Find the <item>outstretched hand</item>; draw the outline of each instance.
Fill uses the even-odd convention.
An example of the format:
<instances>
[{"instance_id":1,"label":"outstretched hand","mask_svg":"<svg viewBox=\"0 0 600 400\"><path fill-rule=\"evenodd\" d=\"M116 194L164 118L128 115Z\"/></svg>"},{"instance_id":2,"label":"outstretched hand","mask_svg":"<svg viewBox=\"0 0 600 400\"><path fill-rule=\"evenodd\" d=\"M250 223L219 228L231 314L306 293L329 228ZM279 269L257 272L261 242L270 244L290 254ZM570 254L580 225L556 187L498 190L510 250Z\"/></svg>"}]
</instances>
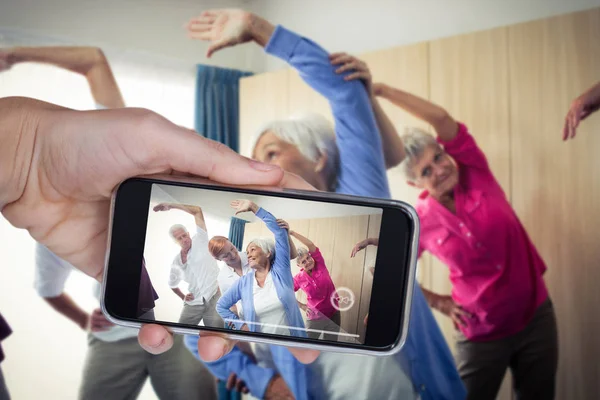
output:
<instances>
[{"instance_id":1,"label":"outstretched hand","mask_svg":"<svg viewBox=\"0 0 600 400\"><path fill-rule=\"evenodd\" d=\"M252 40L251 29L251 14L242 10L234 9L222 9L218 10L206 10L197 17L191 19L186 26L187 33L190 38L209 42L210 44L207 54L209 58L216 52L222 49L251 41Z\"/></svg>"},{"instance_id":2,"label":"outstretched hand","mask_svg":"<svg viewBox=\"0 0 600 400\"><path fill-rule=\"evenodd\" d=\"M157 212L162 211L167 211L171 209L171 207L169 204L165 203L161 203L159 204L153 208L153 211Z\"/></svg>"},{"instance_id":3,"label":"outstretched hand","mask_svg":"<svg viewBox=\"0 0 600 400\"><path fill-rule=\"evenodd\" d=\"M600 109L600 83L597 87L583 94L573 101L565 119L565 122L563 130L563 140L573 139L576 135L576 130L580 123L590 115Z\"/></svg>"},{"instance_id":4,"label":"outstretched hand","mask_svg":"<svg viewBox=\"0 0 600 400\"><path fill-rule=\"evenodd\" d=\"M0 72L3 72L8 70L13 66L14 62L11 55L10 51L6 49L0 49Z\"/></svg>"},{"instance_id":5,"label":"outstretched hand","mask_svg":"<svg viewBox=\"0 0 600 400\"><path fill-rule=\"evenodd\" d=\"M236 210L235 214L233 215L237 215L244 212L253 211L255 205L252 201L248 200L234 200L230 202L230 206Z\"/></svg>"}]
</instances>

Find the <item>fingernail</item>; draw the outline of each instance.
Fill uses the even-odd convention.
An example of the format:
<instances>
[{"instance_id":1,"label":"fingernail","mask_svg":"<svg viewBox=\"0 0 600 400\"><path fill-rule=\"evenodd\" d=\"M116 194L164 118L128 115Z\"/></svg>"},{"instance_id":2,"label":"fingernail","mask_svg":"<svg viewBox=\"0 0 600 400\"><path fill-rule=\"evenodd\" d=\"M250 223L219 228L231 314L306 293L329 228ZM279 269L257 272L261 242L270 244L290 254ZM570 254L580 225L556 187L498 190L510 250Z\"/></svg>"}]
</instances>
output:
<instances>
[{"instance_id":1,"label":"fingernail","mask_svg":"<svg viewBox=\"0 0 600 400\"><path fill-rule=\"evenodd\" d=\"M265 172L274 170L279 168L278 166L270 164L266 164L255 160L250 160L250 166L255 169L261 171Z\"/></svg>"},{"instance_id":2,"label":"fingernail","mask_svg":"<svg viewBox=\"0 0 600 400\"><path fill-rule=\"evenodd\" d=\"M165 344L165 340L164 338L156 345L152 345L149 347L154 348L158 348Z\"/></svg>"}]
</instances>

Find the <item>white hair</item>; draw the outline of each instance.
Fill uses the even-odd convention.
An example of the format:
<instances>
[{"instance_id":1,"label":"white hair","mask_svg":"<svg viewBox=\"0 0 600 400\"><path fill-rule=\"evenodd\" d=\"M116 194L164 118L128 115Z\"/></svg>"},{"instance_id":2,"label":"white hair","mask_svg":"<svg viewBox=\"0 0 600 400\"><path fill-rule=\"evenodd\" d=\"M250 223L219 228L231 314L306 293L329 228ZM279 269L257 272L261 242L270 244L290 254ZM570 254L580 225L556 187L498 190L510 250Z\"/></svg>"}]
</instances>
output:
<instances>
[{"instance_id":1,"label":"white hair","mask_svg":"<svg viewBox=\"0 0 600 400\"><path fill-rule=\"evenodd\" d=\"M255 146L264 133L268 132L272 132L280 139L296 146L301 154L311 161L316 162L321 154L326 154L327 158L324 170L327 181L328 190L334 191L336 187L339 164L339 153L336 141L335 131L333 125L322 115L315 113L302 113L300 114L295 114L285 119L272 121L262 126L253 137L250 142L250 154L254 153Z\"/></svg>"},{"instance_id":2,"label":"white hair","mask_svg":"<svg viewBox=\"0 0 600 400\"><path fill-rule=\"evenodd\" d=\"M300 248L297 248L297 259L306 255L310 253L309 252L308 249L303 247L298 247Z\"/></svg>"},{"instance_id":3,"label":"white hair","mask_svg":"<svg viewBox=\"0 0 600 400\"><path fill-rule=\"evenodd\" d=\"M275 258L275 243L273 239L267 238L257 238L248 243L247 247L253 244L257 246L266 254L270 253L269 260L269 266L273 265Z\"/></svg>"},{"instance_id":4,"label":"white hair","mask_svg":"<svg viewBox=\"0 0 600 400\"><path fill-rule=\"evenodd\" d=\"M404 134L401 139L404 147L405 157L400 166L405 177L410 180L416 179L412 169L415 164L423 154L428 147L434 147L439 148L440 144L436 141L435 137L423 129L415 127L407 127Z\"/></svg>"},{"instance_id":5,"label":"white hair","mask_svg":"<svg viewBox=\"0 0 600 400\"><path fill-rule=\"evenodd\" d=\"M179 230L183 230L184 232L188 232L187 228L184 226L180 224L176 224L172 226L171 226L169 230L169 234L171 238L175 240L176 239L174 233Z\"/></svg>"}]
</instances>

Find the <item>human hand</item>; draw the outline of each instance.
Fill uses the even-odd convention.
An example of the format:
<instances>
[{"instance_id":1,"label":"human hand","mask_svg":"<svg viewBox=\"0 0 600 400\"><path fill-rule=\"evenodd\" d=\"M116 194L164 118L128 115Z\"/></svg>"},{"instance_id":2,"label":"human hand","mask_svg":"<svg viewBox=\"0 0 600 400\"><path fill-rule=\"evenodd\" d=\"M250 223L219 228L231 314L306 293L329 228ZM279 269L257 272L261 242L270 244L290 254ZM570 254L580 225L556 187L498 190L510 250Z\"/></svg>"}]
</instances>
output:
<instances>
[{"instance_id":1,"label":"human hand","mask_svg":"<svg viewBox=\"0 0 600 400\"><path fill-rule=\"evenodd\" d=\"M1 98L0 106L0 208L5 218L15 227L27 229L33 238L58 256L97 280L101 280L104 270L111 197L114 189L120 182L132 177L157 173L205 177L220 183L239 185L260 185L309 190L314 189L299 177L284 172L278 167L259 163L240 156L226 146L202 137L195 132L175 125L157 114L147 110L131 108L95 111L76 111L32 99L20 98ZM154 354L164 353L173 345L172 335L167 328L153 323L140 328L139 340L143 348ZM234 345L221 336L204 334L199 343L201 357L215 360ZM305 360L313 353L299 351L299 358Z\"/></svg>"},{"instance_id":2,"label":"human hand","mask_svg":"<svg viewBox=\"0 0 600 400\"><path fill-rule=\"evenodd\" d=\"M563 140L573 139L576 134L576 130L582 120L583 120L593 113L600 109L600 83L583 94L573 101L566 117L565 118L565 122L563 130Z\"/></svg>"},{"instance_id":3,"label":"human hand","mask_svg":"<svg viewBox=\"0 0 600 400\"><path fill-rule=\"evenodd\" d=\"M171 206L167 203L161 203L159 204L153 208L153 211L157 212L162 211L167 211L171 209Z\"/></svg>"},{"instance_id":4,"label":"human hand","mask_svg":"<svg viewBox=\"0 0 600 400\"><path fill-rule=\"evenodd\" d=\"M459 305L455 303L451 296L443 296L437 295L434 305L434 308L450 318L453 322L455 329L459 330L459 326L467 326L466 319L471 317L472 315L466 311Z\"/></svg>"},{"instance_id":5,"label":"human hand","mask_svg":"<svg viewBox=\"0 0 600 400\"><path fill-rule=\"evenodd\" d=\"M251 41L253 39L251 27L252 14L243 10L235 9L218 9L205 11L199 16L191 19L186 25L186 29L190 38L206 41L210 43L207 53L208 59L216 52L222 49Z\"/></svg>"},{"instance_id":6,"label":"human hand","mask_svg":"<svg viewBox=\"0 0 600 400\"><path fill-rule=\"evenodd\" d=\"M195 297L194 296L192 293L188 293L186 296L185 294L184 301L189 302L189 301L193 301Z\"/></svg>"},{"instance_id":7,"label":"human hand","mask_svg":"<svg viewBox=\"0 0 600 400\"><path fill-rule=\"evenodd\" d=\"M343 53L334 53L329 56L331 64L341 66L334 71L338 74L345 73L349 71L353 72L343 78L348 81L359 79L363 82L370 96L374 96L372 77L370 70L365 62L355 57L342 52Z\"/></svg>"},{"instance_id":8,"label":"human hand","mask_svg":"<svg viewBox=\"0 0 600 400\"><path fill-rule=\"evenodd\" d=\"M233 390L246 394L248 394L249 390L244 381L238 377L237 376L236 374L232 372L229 376L226 383L226 389L230 391Z\"/></svg>"},{"instance_id":9,"label":"human hand","mask_svg":"<svg viewBox=\"0 0 600 400\"><path fill-rule=\"evenodd\" d=\"M89 318L89 328L91 332L98 332L105 331L111 328L114 324L107 320L103 313L102 313L101 309L97 308L92 313Z\"/></svg>"}]
</instances>

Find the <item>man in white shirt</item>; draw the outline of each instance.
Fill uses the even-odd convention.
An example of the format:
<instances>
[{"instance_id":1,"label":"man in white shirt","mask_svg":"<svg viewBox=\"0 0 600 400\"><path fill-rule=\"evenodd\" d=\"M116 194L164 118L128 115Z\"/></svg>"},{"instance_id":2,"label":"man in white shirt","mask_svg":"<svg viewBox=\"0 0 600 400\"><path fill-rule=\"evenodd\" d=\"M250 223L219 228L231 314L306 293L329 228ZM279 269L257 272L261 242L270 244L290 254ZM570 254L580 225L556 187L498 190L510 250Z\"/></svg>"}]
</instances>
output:
<instances>
[{"instance_id":1,"label":"man in white shirt","mask_svg":"<svg viewBox=\"0 0 600 400\"><path fill-rule=\"evenodd\" d=\"M173 225L169 231L171 238L181 247L181 251L175 256L170 270L169 285L172 289L185 303L178 322L182 324L197 325L203 320L205 326L223 327L223 321L216 311L216 304L222 294L219 290L217 279L219 271L216 261L210 254L208 250L208 235L203 213L201 208L197 206L168 203L162 203L154 207L154 211L181 210L195 217L196 233L192 238L184 225ZM188 293L184 294L178 287L182 280L188 284Z\"/></svg>"},{"instance_id":2,"label":"man in white shirt","mask_svg":"<svg viewBox=\"0 0 600 400\"><path fill-rule=\"evenodd\" d=\"M89 332L89 343L79 395L80 399L121 399L137 397L148 377L158 397L162 399L217 399L214 379L204 365L194 358L184 345L180 336L175 336L173 348L160 355L152 355L141 348L137 340L138 329L115 326L106 319L98 307L90 315L80 308L64 290L65 284L74 267L60 258L40 244L36 244L36 264L35 287L39 295L45 299L53 308L77 324L84 330ZM100 284L95 282L95 297L100 298ZM143 302L152 304L155 295ZM149 306L137 313L151 311ZM152 287L149 281L147 286Z\"/></svg>"}]
</instances>

